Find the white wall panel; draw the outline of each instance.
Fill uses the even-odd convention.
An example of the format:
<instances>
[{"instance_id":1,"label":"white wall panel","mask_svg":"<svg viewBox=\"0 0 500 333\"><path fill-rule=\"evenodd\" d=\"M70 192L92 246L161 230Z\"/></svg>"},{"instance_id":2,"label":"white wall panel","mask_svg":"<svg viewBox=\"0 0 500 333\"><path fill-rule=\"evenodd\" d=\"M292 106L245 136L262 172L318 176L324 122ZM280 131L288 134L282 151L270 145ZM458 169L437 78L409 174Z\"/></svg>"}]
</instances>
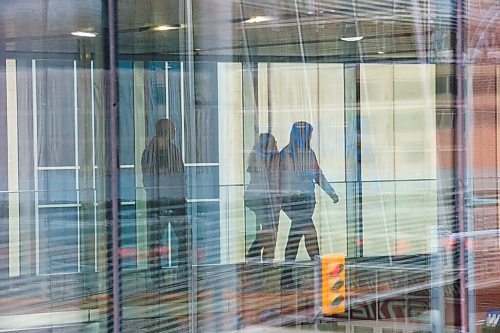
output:
<instances>
[{"instance_id":1,"label":"white wall panel","mask_svg":"<svg viewBox=\"0 0 500 333\"><path fill-rule=\"evenodd\" d=\"M344 104L344 68L343 64L318 64L318 93L319 117L317 133L319 145L315 149L320 165L329 181L345 181L345 165Z\"/></svg>"},{"instance_id":2,"label":"white wall panel","mask_svg":"<svg viewBox=\"0 0 500 333\"><path fill-rule=\"evenodd\" d=\"M437 156L436 137L435 65L419 64L386 65L376 64L361 65L361 102L362 180L371 182L363 184L363 215L364 255L416 254L428 252L427 241L429 228L436 224L437 218L436 160ZM423 181L403 181L403 180L421 180ZM392 181L383 183L379 181Z\"/></svg>"},{"instance_id":3,"label":"white wall panel","mask_svg":"<svg viewBox=\"0 0 500 333\"><path fill-rule=\"evenodd\" d=\"M316 190L316 198L317 202L313 218L317 230L321 254L334 253L343 253L347 255L347 235L346 212L346 188L345 184L334 184L335 189L339 196L340 200L337 204L334 204L329 196L328 196L318 188Z\"/></svg>"},{"instance_id":4,"label":"white wall panel","mask_svg":"<svg viewBox=\"0 0 500 333\"><path fill-rule=\"evenodd\" d=\"M403 180L410 179L436 179L436 121L435 66L427 64L404 64L402 65L394 65L394 127L395 179Z\"/></svg>"},{"instance_id":5,"label":"white wall panel","mask_svg":"<svg viewBox=\"0 0 500 333\"><path fill-rule=\"evenodd\" d=\"M18 126L17 91L16 61L9 58L6 62L6 77L7 99L7 124L8 156L8 173L9 227L8 231L9 245L9 277L20 276L20 230L19 173Z\"/></svg>"},{"instance_id":6,"label":"white wall panel","mask_svg":"<svg viewBox=\"0 0 500 333\"><path fill-rule=\"evenodd\" d=\"M269 106L271 130L277 141L279 150L288 144L290 135L290 130L293 123L299 121L306 121L312 124L314 128L312 143L312 147L318 147L318 138L319 134L318 127L318 77L317 64L287 63L271 63L269 66Z\"/></svg>"},{"instance_id":7,"label":"white wall panel","mask_svg":"<svg viewBox=\"0 0 500 333\"><path fill-rule=\"evenodd\" d=\"M396 234L397 238L396 243L396 251L397 255L405 255L425 253L430 252L430 248L428 243L430 239L429 235L433 227L437 225L437 183L434 179L430 181L404 181L396 182Z\"/></svg>"},{"instance_id":8,"label":"white wall panel","mask_svg":"<svg viewBox=\"0 0 500 333\"><path fill-rule=\"evenodd\" d=\"M147 246L147 218L146 195L143 185L142 178L141 159L146 143L145 103L144 88L144 62L135 61L133 70L134 74L134 111L135 141L135 165L136 199L136 213L137 265L138 270L147 268L147 257L148 253Z\"/></svg>"},{"instance_id":9,"label":"white wall panel","mask_svg":"<svg viewBox=\"0 0 500 333\"><path fill-rule=\"evenodd\" d=\"M393 65L369 64L360 64L360 96L361 118L361 142L362 176L362 180L390 180L394 178L394 138L393 97Z\"/></svg>"},{"instance_id":10,"label":"white wall panel","mask_svg":"<svg viewBox=\"0 0 500 333\"><path fill-rule=\"evenodd\" d=\"M268 84L268 63L258 63L258 98L257 96L258 103L258 109L257 107L258 115L258 124L260 132L266 132L269 125L269 112L268 105L269 99L268 91L269 93Z\"/></svg>"},{"instance_id":11,"label":"white wall panel","mask_svg":"<svg viewBox=\"0 0 500 333\"><path fill-rule=\"evenodd\" d=\"M371 182L363 184L363 243L364 255L369 256L382 256L395 254L396 234L396 223L395 216L396 212L395 191L395 184L392 182Z\"/></svg>"},{"instance_id":12,"label":"white wall panel","mask_svg":"<svg viewBox=\"0 0 500 333\"><path fill-rule=\"evenodd\" d=\"M242 89L242 65L238 63L218 63L218 96L219 142L219 175L220 193L221 263L241 262L245 260L245 226L243 196L244 170L243 120Z\"/></svg>"}]
</instances>

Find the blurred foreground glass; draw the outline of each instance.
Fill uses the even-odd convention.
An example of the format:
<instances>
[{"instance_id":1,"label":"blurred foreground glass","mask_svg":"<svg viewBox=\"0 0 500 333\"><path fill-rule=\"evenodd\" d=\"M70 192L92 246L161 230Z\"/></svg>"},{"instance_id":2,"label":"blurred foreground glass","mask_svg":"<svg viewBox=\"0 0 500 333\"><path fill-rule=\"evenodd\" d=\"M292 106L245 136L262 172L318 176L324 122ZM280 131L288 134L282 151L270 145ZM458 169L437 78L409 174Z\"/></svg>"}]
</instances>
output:
<instances>
[{"instance_id":1,"label":"blurred foreground glass","mask_svg":"<svg viewBox=\"0 0 500 333\"><path fill-rule=\"evenodd\" d=\"M117 1L7 0L0 3L0 220L0 330L106 331L115 328L110 297L119 290L122 331L166 332L254 330L262 327L284 331L320 329L343 332L396 332L493 331L498 323L498 254L499 76L496 3L492 0L407 2L395 1L199 1ZM322 307L320 256L338 254L345 259L345 313L330 315ZM114 137L110 129L109 58L117 50L119 132ZM110 232L112 199L119 202L119 246L114 248ZM117 143L120 163L114 171L109 162L111 140ZM118 198L107 190L114 172L119 176ZM311 130L294 137L296 122L308 123ZM107 38L108 23L118 23L116 40ZM118 5L116 16L107 17L108 3ZM120 257L120 267L112 266L112 255ZM108 275L113 268L119 268L120 276Z\"/></svg>"}]
</instances>

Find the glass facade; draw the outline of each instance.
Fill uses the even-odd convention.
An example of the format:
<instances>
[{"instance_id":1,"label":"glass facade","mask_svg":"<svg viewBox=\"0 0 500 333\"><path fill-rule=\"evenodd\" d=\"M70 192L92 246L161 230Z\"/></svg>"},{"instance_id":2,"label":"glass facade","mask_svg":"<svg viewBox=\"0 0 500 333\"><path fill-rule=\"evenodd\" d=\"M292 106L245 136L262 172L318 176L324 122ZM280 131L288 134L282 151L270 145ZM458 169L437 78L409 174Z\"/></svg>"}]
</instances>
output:
<instances>
[{"instance_id":1,"label":"glass facade","mask_svg":"<svg viewBox=\"0 0 500 333\"><path fill-rule=\"evenodd\" d=\"M84 0L3 0L0 9L0 331L45 332L204 332L249 331L278 332L311 331L388 333L393 332L500 332L499 260L500 84L498 1L492 0L341 0L237 0Z\"/></svg>"}]
</instances>

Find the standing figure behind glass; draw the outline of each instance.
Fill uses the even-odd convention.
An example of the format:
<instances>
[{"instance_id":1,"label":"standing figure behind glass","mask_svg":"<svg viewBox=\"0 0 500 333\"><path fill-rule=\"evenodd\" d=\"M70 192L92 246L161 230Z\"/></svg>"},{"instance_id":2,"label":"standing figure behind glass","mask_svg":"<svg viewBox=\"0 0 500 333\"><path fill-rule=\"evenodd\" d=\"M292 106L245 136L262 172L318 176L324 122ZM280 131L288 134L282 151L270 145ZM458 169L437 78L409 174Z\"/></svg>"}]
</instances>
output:
<instances>
[{"instance_id":1,"label":"standing figure behind glass","mask_svg":"<svg viewBox=\"0 0 500 333\"><path fill-rule=\"evenodd\" d=\"M176 131L172 121L168 119L160 119L155 126L156 136L152 138L142 155L141 164L142 164L143 182L147 195L148 225L148 247L149 251L148 262L152 278L154 283L164 283L161 260L161 246L163 236L170 222L178 240L178 260L179 276L185 277L187 268L187 234L186 201L185 171L181 153L175 144L173 143Z\"/></svg>"},{"instance_id":2,"label":"standing figure behind glass","mask_svg":"<svg viewBox=\"0 0 500 333\"><path fill-rule=\"evenodd\" d=\"M276 235L280 209L279 186L279 154L274 136L268 133L260 134L248 159L248 166L247 170L250 175L250 181L244 193L245 205L255 213L256 221L256 237L249 250L247 256L248 260L256 260L260 262L262 253L262 261L269 262L273 260L276 241Z\"/></svg>"},{"instance_id":3,"label":"standing figure behind glass","mask_svg":"<svg viewBox=\"0 0 500 333\"><path fill-rule=\"evenodd\" d=\"M292 222L285 251L285 261L294 261L298 251L301 238L304 237L306 249L311 259L313 259L320 254L317 234L312 217L315 207L315 184L317 184L330 196L335 204L339 201L337 194L325 177L318 164L316 156L310 145L313 128L309 123L302 121L293 124L290 135L290 143L280 151L280 184L282 196L282 209ZM295 287L292 275L292 265L284 265L281 282L283 289L290 289Z\"/></svg>"}]
</instances>

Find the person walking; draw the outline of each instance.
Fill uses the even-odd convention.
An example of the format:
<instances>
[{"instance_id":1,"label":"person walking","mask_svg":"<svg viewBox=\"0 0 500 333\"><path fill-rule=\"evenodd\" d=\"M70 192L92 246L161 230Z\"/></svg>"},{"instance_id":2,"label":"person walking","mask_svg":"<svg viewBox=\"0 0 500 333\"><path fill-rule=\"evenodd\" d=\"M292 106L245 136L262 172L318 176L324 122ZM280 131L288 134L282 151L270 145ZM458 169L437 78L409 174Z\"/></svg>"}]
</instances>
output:
<instances>
[{"instance_id":1,"label":"person walking","mask_svg":"<svg viewBox=\"0 0 500 333\"><path fill-rule=\"evenodd\" d=\"M184 278L187 273L188 246L187 229L185 169L181 153L174 142L176 132L173 122L168 119L160 119L155 126L156 134L142 153L141 163L143 178L143 182L146 192L147 202L148 232L147 236L149 253L148 258L149 268L153 282L159 284L164 283L161 261L161 245L163 236L170 223L176 235L178 242L177 260L178 268L178 277Z\"/></svg>"},{"instance_id":2,"label":"person walking","mask_svg":"<svg viewBox=\"0 0 500 333\"><path fill-rule=\"evenodd\" d=\"M254 261L273 262L276 239L276 235L280 210L279 183L279 154L276 141L273 135L269 133L262 133L259 136L248 158L248 164L247 171L250 175L250 180L248 185L245 190L244 197L245 206L254 212L256 220L256 234L255 239L248 252L247 257L250 261Z\"/></svg>"},{"instance_id":3,"label":"person walking","mask_svg":"<svg viewBox=\"0 0 500 333\"><path fill-rule=\"evenodd\" d=\"M288 264L295 259L299 248L300 240L304 237L307 252L312 260L320 254L317 233L312 217L315 207L315 184L319 185L326 194L330 196L333 202L337 203L339 199L337 194L324 175L317 161L315 153L310 146L313 128L311 124L302 121L292 124L289 144L280 151L280 186L282 197L282 209L291 221L291 225L285 250L285 265L282 272L281 285L283 289L295 289L295 283L292 276L292 266Z\"/></svg>"}]
</instances>

